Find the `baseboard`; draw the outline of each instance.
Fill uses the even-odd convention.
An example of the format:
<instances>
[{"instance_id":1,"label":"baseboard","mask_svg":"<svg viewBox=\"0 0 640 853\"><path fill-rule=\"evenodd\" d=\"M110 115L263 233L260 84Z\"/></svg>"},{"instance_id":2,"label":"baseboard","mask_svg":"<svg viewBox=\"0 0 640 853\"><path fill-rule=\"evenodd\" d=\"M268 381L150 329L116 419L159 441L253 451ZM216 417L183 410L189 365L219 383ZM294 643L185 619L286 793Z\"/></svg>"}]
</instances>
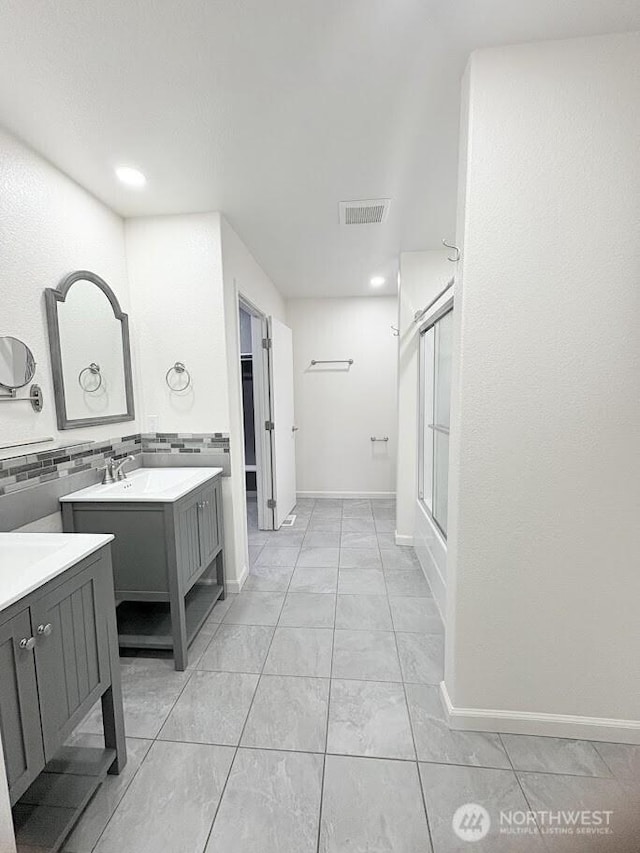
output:
<instances>
[{"instance_id":1,"label":"baseboard","mask_svg":"<svg viewBox=\"0 0 640 853\"><path fill-rule=\"evenodd\" d=\"M414 546L414 537L411 535L402 535L395 532L395 544L399 546Z\"/></svg>"},{"instance_id":2,"label":"baseboard","mask_svg":"<svg viewBox=\"0 0 640 853\"><path fill-rule=\"evenodd\" d=\"M240 592L248 576L249 572L247 566L244 566L241 573L239 579L227 580L226 585L228 593L236 594Z\"/></svg>"},{"instance_id":3,"label":"baseboard","mask_svg":"<svg viewBox=\"0 0 640 853\"><path fill-rule=\"evenodd\" d=\"M640 744L640 721L585 717L580 716L471 708L457 708L452 705L444 680L440 685L441 698L450 728L454 730L492 732L533 735L623 743Z\"/></svg>"},{"instance_id":4,"label":"baseboard","mask_svg":"<svg viewBox=\"0 0 640 853\"><path fill-rule=\"evenodd\" d=\"M373 492L339 491L297 491L298 498L315 498L346 499L395 499L396 495L395 491L385 492L371 491Z\"/></svg>"}]
</instances>

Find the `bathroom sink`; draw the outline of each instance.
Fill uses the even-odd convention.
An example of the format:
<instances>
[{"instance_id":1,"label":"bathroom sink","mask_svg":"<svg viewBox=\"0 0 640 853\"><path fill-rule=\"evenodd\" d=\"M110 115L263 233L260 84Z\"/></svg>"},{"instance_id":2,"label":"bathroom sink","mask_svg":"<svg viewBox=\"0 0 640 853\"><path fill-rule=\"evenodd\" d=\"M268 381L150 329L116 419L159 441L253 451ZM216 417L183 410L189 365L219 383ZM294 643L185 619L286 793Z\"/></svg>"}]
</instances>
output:
<instances>
[{"instance_id":1,"label":"bathroom sink","mask_svg":"<svg viewBox=\"0 0 640 853\"><path fill-rule=\"evenodd\" d=\"M195 488L213 478L222 472L222 468L205 467L199 468L139 468L128 474L127 479L110 484L98 484L64 496L60 498L61 503L96 502L174 502Z\"/></svg>"},{"instance_id":2,"label":"bathroom sink","mask_svg":"<svg viewBox=\"0 0 640 853\"><path fill-rule=\"evenodd\" d=\"M7 607L106 544L114 538L111 534L81 534L0 532L0 610Z\"/></svg>"}]
</instances>

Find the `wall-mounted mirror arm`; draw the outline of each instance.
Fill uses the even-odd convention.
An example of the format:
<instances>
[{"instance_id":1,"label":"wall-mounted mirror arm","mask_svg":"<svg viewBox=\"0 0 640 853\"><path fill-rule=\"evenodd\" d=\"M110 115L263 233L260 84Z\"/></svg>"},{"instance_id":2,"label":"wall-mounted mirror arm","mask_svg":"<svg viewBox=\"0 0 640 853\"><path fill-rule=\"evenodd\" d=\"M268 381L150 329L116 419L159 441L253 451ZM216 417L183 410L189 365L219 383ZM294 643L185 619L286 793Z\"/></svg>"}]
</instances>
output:
<instances>
[{"instance_id":1,"label":"wall-mounted mirror arm","mask_svg":"<svg viewBox=\"0 0 640 853\"><path fill-rule=\"evenodd\" d=\"M25 402L23 401L31 402L32 407L35 412L41 412L43 407L43 395L41 387L37 384L33 384L29 390L29 396L25 397L17 397L17 388L8 389L8 393L6 394L0 395L0 402Z\"/></svg>"}]
</instances>

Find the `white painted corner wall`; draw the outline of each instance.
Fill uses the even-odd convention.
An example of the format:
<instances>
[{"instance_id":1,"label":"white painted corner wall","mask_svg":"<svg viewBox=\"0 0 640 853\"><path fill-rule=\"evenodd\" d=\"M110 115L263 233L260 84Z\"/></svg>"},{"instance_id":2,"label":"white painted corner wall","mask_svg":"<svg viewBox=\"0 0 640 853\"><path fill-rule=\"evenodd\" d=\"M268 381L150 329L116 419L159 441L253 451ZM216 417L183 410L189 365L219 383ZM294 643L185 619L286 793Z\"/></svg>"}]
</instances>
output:
<instances>
[{"instance_id":1,"label":"white painted corner wall","mask_svg":"<svg viewBox=\"0 0 640 853\"><path fill-rule=\"evenodd\" d=\"M231 477L227 483L233 515L232 526L234 541L235 577L230 586L231 591L239 592L249 572L245 486L245 460L241 365L239 360L240 346L240 335L239 296L243 297L265 315L285 320L285 303L280 293L226 219L221 217L221 240L224 292L224 308L226 320L226 358L228 385L229 425L231 437Z\"/></svg>"},{"instance_id":2,"label":"white painted corner wall","mask_svg":"<svg viewBox=\"0 0 640 853\"><path fill-rule=\"evenodd\" d=\"M458 239L464 255L456 286L456 339L462 342L456 358L452 410L446 671L445 682L453 725L548 734L560 731L609 740L640 741L640 632L638 628L640 511L640 338L637 327L640 306L638 236L640 220L640 33L481 50L471 57L468 76L469 112L463 128L464 217Z\"/></svg>"},{"instance_id":3,"label":"white painted corner wall","mask_svg":"<svg viewBox=\"0 0 640 853\"><path fill-rule=\"evenodd\" d=\"M397 297L361 297L357 298L293 299L287 300L287 323L293 330L295 414L299 430L296 434L297 489L299 495L321 497L390 497L396 490L396 394L397 346L390 327L397 322ZM311 359L350 359L355 360L351 368L343 364L311 366ZM388 437L388 442L371 442L371 436Z\"/></svg>"}]
</instances>

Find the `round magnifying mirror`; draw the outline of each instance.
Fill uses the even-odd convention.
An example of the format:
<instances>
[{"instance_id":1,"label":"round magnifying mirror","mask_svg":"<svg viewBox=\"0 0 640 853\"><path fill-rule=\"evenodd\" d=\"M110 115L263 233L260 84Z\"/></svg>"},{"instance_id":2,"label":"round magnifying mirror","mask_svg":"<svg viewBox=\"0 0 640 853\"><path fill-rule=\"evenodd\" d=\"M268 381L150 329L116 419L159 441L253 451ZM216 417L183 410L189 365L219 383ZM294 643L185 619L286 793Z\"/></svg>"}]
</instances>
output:
<instances>
[{"instance_id":1,"label":"round magnifying mirror","mask_svg":"<svg viewBox=\"0 0 640 853\"><path fill-rule=\"evenodd\" d=\"M9 389L19 388L28 384L35 374L36 364L31 350L21 340L8 336L0 337L0 386Z\"/></svg>"}]
</instances>

